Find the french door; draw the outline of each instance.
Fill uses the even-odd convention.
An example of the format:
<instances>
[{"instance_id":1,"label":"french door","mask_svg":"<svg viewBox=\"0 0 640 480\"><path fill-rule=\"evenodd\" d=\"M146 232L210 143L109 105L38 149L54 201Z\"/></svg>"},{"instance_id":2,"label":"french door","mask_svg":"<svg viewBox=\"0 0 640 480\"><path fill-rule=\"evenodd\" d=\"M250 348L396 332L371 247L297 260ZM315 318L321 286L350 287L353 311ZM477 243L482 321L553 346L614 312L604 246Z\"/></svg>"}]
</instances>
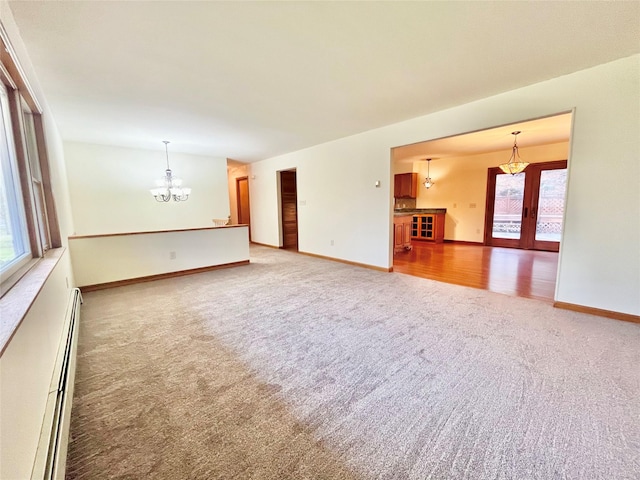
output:
<instances>
[{"instance_id":1,"label":"french door","mask_svg":"<svg viewBox=\"0 0 640 480\"><path fill-rule=\"evenodd\" d=\"M488 169L486 214L485 215L485 245L553 251L558 251L561 239L564 213L567 172L567 160L557 161L530 164L522 173L514 175L504 173L497 167Z\"/></svg>"}]
</instances>

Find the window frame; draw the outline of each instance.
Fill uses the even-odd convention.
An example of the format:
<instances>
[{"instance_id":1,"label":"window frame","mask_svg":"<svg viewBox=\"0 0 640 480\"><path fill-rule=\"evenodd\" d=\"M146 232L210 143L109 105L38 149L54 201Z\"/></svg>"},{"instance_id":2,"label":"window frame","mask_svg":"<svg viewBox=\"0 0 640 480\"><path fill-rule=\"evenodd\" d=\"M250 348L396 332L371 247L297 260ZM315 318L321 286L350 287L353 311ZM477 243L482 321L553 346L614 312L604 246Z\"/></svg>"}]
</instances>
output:
<instances>
[{"instance_id":1,"label":"window frame","mask_svg":"<svg viewBox=\"0 0 640 480\"><path fill-rule=\"evenodd\" d=\"M26 217L26 211L23 199L22 184L15 146L10 110L9 90L2 82L0 94L0 115L2 115L1 143L2 153L3 185L7 202L7 222L10 226L14 248L19 244L19 252L0 272L1 277L10 277L23 268L32 258L32 246L30 241Z\"/></svg>"},{"instance_id":2,"label":"window frame","mask_svg":"<svg viewBox=\"0 0 640 480\"><path fill-rule=\"evenodd\" d=\"M14 153L21 194L20 200L25 212L17 212L23 215L30 251L25 259L21 260L19 266L9 268L3 273L0 283L0 297L4 296L36 263L42 259L48 250L61 247L61 238L51 185L51 180L42 115L42 111L19 63L2 24L0 22L0 81L6 89L8 104L8 121L11 134L7 136L8 149Z\"/></svg>"},{"instance_id":3,"label":"window frame","mask_svg":"<svg viewBox=\"0 0 640 480\"><path fill-rule=\"evenodd\" d=\"M38 146L35 118L37 114L32 113L25 100L21 96L21 113L23 129L25 154L29 164L29 171L31 179L32 195L35 213L35 220L34 222L37 227L40 247L43 254L52 247L50 229L47 208L47 203L44 193L44 187L41 157Z\"/></svg>"}]
</instances>

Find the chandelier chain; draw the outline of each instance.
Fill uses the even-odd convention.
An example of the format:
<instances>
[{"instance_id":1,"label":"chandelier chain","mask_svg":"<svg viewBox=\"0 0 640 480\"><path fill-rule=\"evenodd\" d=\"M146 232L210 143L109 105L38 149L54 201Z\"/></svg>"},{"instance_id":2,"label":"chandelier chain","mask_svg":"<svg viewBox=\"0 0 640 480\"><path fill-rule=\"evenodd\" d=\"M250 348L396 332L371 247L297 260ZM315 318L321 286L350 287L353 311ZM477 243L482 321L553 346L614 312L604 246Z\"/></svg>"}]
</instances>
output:
<instances>
[{"instance_id":1,"label":"chandelier chain","mask_svg":"<svg viewBox=\"0 0 640 480\"><path fill-rule=\"evenodd\" d=\"M150 190L156 201L161 202L168 202L172 200L176 202L186 201L191 193L191 189L182 186L182 180L173 176L172 172L170 168L168 153L168 147L169 141L164 140L165 147L166 165L165 175L157 183L158 187Z\"/></svg>"}]
</instances>

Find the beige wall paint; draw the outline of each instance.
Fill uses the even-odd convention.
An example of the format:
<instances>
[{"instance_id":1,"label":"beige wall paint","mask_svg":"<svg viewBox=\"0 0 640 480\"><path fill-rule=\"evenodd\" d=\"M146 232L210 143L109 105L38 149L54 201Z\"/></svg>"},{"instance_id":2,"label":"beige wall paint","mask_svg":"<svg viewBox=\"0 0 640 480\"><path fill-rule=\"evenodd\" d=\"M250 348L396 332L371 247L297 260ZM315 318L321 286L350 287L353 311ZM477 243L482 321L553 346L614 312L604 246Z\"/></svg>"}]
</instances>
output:
<instances>
[{"instance_id":1,"label":"beige wall paint","mask_svg":"<svg viewBox=\"0 0 640 480\"><path fill-rule=\"evenodd\" d=\"M242 177L249 176L249 165L228 164L228 182L229 200L231 220L231 224L238 224L237 197L237 190L236 179Z\"/></svg>"},{"instance_id":2,"label":"beige wall paint","mask_svg":"<svg viewBox=\"0 0 640 480\"><path fill-rule=\"evenodd\" d=\"M447 208L445 223L445 239L461 241L483 242L488 168L507 162L511 154L511 149L502 151L461 157L449 157L430 161L430 175L435 183L430 189L426 189L421 183L427 175L427 166L425 161L413 162L413 171L419 173L419 184L416 208ZM554 144L523 148L519 148L522 159L532 163L556 160L564 160L568 159L569 141Z\"/></svg>"},{"instance_id":3,"label":"beige wall paint","mask_svg":"<svg viewBox=\"0 0 640 480\"><path fill-rule=\"evenodd\" d=\"M394 161L392 164L392 171L394 175L396 174L409 173L415 171L414 168L414 163L417 163L415 162L400 162Z\"/></svg>"},{"instance_id":4,"label":"beige wall paint","mask_svg":"<svg viewBox=\"0 0 640 480\"><path fill-rule=\"evenodd\" d=\"M298 175L298 199L306 203L299 206L299 248L303 251L386 268L392 265L392 242L393 174L390 157L392 147L445 137L575 110L569 157L569 173L564 238L559 259L559 270L555 300L564 302L632 314L640 314L640 204L640 110L640 54L428 115L252 164L252 174L257 177L250 185L252 204L252 237L254 241L278 246L278 215L276 171L296 167ZM609 246L604 255L603 236L594 234L593 218L606 221ZM378 179L382 183L378 189L374 185Z\"/></svg>"}]
</instances>

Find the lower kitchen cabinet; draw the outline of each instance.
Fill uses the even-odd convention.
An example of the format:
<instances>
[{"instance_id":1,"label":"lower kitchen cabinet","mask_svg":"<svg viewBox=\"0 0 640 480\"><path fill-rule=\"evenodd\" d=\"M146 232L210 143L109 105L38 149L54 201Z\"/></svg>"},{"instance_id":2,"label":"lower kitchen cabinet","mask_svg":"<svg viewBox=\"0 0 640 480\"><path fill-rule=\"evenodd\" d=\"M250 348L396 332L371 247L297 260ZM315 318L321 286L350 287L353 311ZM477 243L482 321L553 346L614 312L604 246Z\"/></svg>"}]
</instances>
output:
<instances>
[{"instance_id":1,"label":"lower kitchen cabinet","mask_svg":"<svg viewBox=\"0 0 640 480\"><path fill-rule=\"evenodd\" d=\"M394 218L394 254L400 251L407 250L411 250L411 243L412 221L413 217L409 216L399 216Z\"/></svg>"},{"instance_id":2,"label":"lower kitchen cabinet","mask_svg":"<svg viewBox=\"0 0 640 480\"><path fill-rule=\"evenodd\" d=\"M444 240L444 227L445 213L438 213L436 214L422 214L412 216L410 237L414 240L434 241L436 243L442 243Z\"/></svg>"}]
</instances>

